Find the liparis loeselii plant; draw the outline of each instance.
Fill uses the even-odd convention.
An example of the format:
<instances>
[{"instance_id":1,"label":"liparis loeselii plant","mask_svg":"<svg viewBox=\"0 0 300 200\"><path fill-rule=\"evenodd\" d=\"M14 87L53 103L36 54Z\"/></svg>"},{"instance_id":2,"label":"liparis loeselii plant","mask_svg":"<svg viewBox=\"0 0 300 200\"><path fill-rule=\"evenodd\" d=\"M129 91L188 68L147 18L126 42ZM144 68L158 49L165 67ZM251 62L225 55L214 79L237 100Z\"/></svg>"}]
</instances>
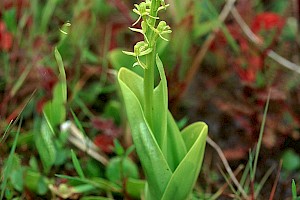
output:
<instances>
[{"instance_id":1,"label":"liparis loeselii plant","mask_svg":"<svg viewBox=\"0 0 300 200\"><path fill-rule=\"evenodd\" d=\"M169 200L182 200L190 198L191 193L200 171L204 155L208 128L204 122L197 122L190 125L180 131L172 115L168 109L168 104L167 83L163 65L156 51L157 47L157 43L160 39L168 41L167 36L172 32L170 27L166 22L159 19L158 14L161 10L166 10L169 5L165 4L164 0L147 0L135 5L133 12L139 15L138 20L133 25L140 23L142 28L129 28L133 31L144 35L144 40L136 43L132 52L123 51L125 54L136 57L136 61L133 66L138 66L143 68L144 72L144 78L138 75L132 71L126 68L120 68L118 75L118 80L124 100L127 115L134 144L145 174L147 181L144 192L145 199L150 200L156 200L160 199ZM160 79L159 83L155 86L154 75L154 71L157 67Z\"/></svg>"}]
</instances>

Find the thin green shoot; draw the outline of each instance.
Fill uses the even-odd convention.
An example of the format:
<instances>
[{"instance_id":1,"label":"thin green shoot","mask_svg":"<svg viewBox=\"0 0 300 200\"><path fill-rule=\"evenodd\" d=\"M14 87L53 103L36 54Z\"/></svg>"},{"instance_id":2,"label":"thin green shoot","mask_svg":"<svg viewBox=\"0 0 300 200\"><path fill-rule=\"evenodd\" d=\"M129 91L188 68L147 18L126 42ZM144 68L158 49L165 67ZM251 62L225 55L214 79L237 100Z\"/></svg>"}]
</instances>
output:
<instances>
[{"instance_id":1,"label":"thin green shoot","mask_svg":"<svg viewBox=\"0 0 300 200\"><path fill-rule=\"evenodd\" d=\"M4 198L4 194L6 189L6 185L9 177L11 173L13 162L13 158L16 148L19 135L22 123L23 118L21 118L19 124L18 129L15 136L14 140L9 156L7 160L6 166L1 177L1 182L2 180L1 187L2 191L1 192L0 200L2 200Z\"/></svg>"},{"instance_id":2,"label":"thin green shoot","mask_svg":"<svg viewBox=\"0 0 300 200\"><path fill-rule=\"evenodd\" d=\"M81 167L78 159L76 155L72 149L71 152L72 161L76 171L80 178L85 178L83 171Z\"/></svg>"},{"instance_id":3,"label":"thin green shoot","mask_svg":"<svg viewBox=\"0 0 300 200\"><path fill-rule=\"evenodd\" d=\"M240 180L240 184L243 188L245 185L246 181L248 177L248 174L250 170L251 164L249 159L248 162L245 168L241 178Z\"/></svg>"},{"instance_id":4,"label":"thin green shoot","mask_svg":"<svg viewBox=\"0 0 300 200\"><path fill-rule=\"evenodd\" d=\"M29 96L29 100L26 103L22 108L20 112L16 118L15 120L11 120L3 135L1 139L0 144L4 143L9 134L11 130L16 124L19 120L24 110L27 106L33 97L36 91L37 90L34 90L30 97Z\"/></svg>"},{"instance_id":5,"label":"thin green shoot","mask_svg":"<svg viewBox=\"0 0 300 200\"><path fill-rule=\"evenodd\" d=\"M220 28L222 32L223 32L226 39L227 40L234 51L234 53L239 54L240 50L239 51L239 46L235 40L232 36L227 27L226 27L223 22L221 25L220 23ZM210 19L211 20L215 20L219 15L218 11L216 9L212 3L210 2L212 1L205 0L205 2L209 11L212 14L208 16Z\"/></svg>"},{"instance_id":6,"label":"thin green shoot","mask_svg":"<svg viewBox=\"0 0 300 200\"><path fill-rule=\"evenodd\" d=\"M268 95L267 101L266 104L264 111L262 122L260 130L258 142L256 147L254 160L253 171L251 178L252 181L254 181L256 171L257 167L258 159L262 142L263 135L266 121L267 115L270 99L271 92L271 90Z\"/></svg>"},{"instance_id":7,"label":"thin green shoot","mask_svg":"<svg viewBox=\"0 0 300 200\"><path fill-rule=\"evenodd\" d=\"M80 194L94 190L95 190L95 187L89 184L85 184L81 185L75 186L73 188L75 192Z\"/></svg>"},{"instance_id":8,"label":"thin green shoot","mask_svg":"<svg viewBox=\"0 0 300 200\"><path fill-rule=\"evenodd\" d=\"M11 125L12 127L13 121L12 119L6 128L4 133L1 139L0 144L2 144L2 143L7 136L7 135L9 132Z\"/></svg>"},{"instance_id":9,"label":"thin green shoot","mask_svg":"<svg viewBox=\"0 0 300 200\"><path fill-rule=\"evenodd\" d=\"M229 184L224 184L221 188L217 189L219 190L212 195L214 196L211 196L207 199L211 200L215 200L219 198L223 193L227 187L228 185ZM239 166L235 171L234 173L235 175L239 173L244 167L241 165L239 165ZM238 195L236 196L240 196L240 192L238 189L237 193ZM231 181L230 178L229 181Z\"/></svg>"},{"instance_id":10,"label":"thin green shoot","mask_svg":"<svg viewBox=\"0 0 300 200\"><path fill-rule=\"evenodd\" d=\"M83 183L89 184L99 189L105 190L106 191L110 191L120 193L122 192L122 190L121 186L118 185L110 182L105 179L97 177L98 178L93 178L93 180L92 180L85 178L75 177L71 176L61 175L56 174L57 177L69 180L77 181Z\"/></svg>"},{"instance_id":11,"label":"thin green shoot","mask_svg":"<svg viewBox=\"0 0 300 200\"><path fill-rule=\"evenodd\" d=\"M268 179L274 170L275 170L276 166L277 165L272 165L264 175L257 187L256 186L255 193L255 198L256 200L261 190Z\"/></svg>"},{"instance_id":12,"label":"thin green shoot","mask_svg":"<svg viewBox=\"0 0 300 200\"><path fill-rule=\"evenodd\" d=\"M238 192L231 183L229 179L221 168L219 166L219 169L223 177L227 183L231 190L234 194L235 195L235 199L237 199L242 200L242 199L238 193Z\"/></svg>"},{"instance_id":13,"label":"thin green shoot","mask_svg":"<svg viewBox=\"0 0 300 200\"><path fill-rule=\"evenodd\" d=\"M29 73L32 68L32 65L28 65L30 66L27 66L25 70L23 71L21 75L17 80L13 87L12 88L10 92L11 97L15 96L15 95L17 92L21 87L27 77Z\"/></svg>"},{"instance_id":14,"label":"thin green shoot","mask_svg":"<svg viewBox=\"0 0 300 200\"><path fill-rule=\"evenodd\" d=\"M59 77L60 81L62 84L62 89L63 103L66 103L67 101L67 84L66 75L63 62L62 58L57 48L56 47L54 52L56 60L58 65L59 71Z\"/></svg>"},{"instance_id":15,"label":"thin green shoot","mask_svg":"<svg viewBox=\"0 0 300 200\"><path fill-rule=\"evenodd\" d=\"M74 121L76 125L79 129L81 132L82 134L83 132L84 136L86 136L86 132L84 130L82 125L80 121L72 109L70 109L71 111L71 113L74 119Z\"/></svg>"},{"instance_id":16,"label":"thin green shoot","mask_svg":"<svg viewBox=\"0 0 300 200\"><path fill-rule=\"evenodd\" d=\"M297 191L296 184L294 179L292 179L292 199L295 200L299 200L300 198L300 197L297 196Z\"/></svg>"},{"instance_id":17,"label":"thin green shoot","mask_svg":"<svg viewBox=\"0 0 300 200\"><path fill-rule=\"evenodd\" d=\"M251 151L251 148L249 151L249 170L250 178L252 181L252 177L256 176L255 175L253 172L253 161L254 155L252 155L256 152L255 151Z\"/></svg>"},{"instance_id":18,"label":"thin green shoot","mask_svg":"<svg viewBox=\"0 0 300 200\"><path fill-rule=\"evenodd\" d=\"M77 95L77 96L74 97L74 101L80 108L84 114L85 115L90 118L94 116L94 115L89 109L81 98Z\"/></svg>"},{"instance_id":19,"label":"thin green shoot","mask_svg":"<svg viewBox=\"0 0 300 200\"><path fill-rule=\"evenodd\" d=\"M57 0L50 0L52 1L47 1L46 5L44 6L41 18L40 31L41 33L45 33L47 29L47 27L52 16L54 12L56 5L59 1Z\"/></svg>"}]
</instances>

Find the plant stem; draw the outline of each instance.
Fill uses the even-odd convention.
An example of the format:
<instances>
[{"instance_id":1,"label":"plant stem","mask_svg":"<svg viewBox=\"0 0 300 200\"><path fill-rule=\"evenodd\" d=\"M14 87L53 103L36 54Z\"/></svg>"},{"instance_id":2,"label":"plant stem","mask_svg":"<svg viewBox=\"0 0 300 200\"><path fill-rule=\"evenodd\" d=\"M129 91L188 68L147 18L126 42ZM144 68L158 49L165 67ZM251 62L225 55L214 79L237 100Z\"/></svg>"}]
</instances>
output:
<instances>
[{"instance_id":1,"label":"plant stem","mask_svg":"<svg viewBox=\"0 0 300 200\"><path fill-rule=\"evenodd\" d=\"M149 47L152 48L152 52L147 55L146 56L146 63L147 69L144 70L144 110L146 119L151 129L152 129L153 121L153 100L154 80L155 56L156 54L156 40L154 40L155 35L153 31L149 27L148 29L145 36L150 40ZM160 1L158 0L152 0L151 5L150 15L154 17L158 16L157 15L157 10L160 5ZM149 24L154 27L156 22L156 18L149 18Z\"/></svg>"},{"instance_id":2,"label":"plant stem","mask_svg":"<svg viewBox=\"0 0 300 200\"><path fill-rule=\"evenodd\" d=\"M146 63L147 69L145 69L144 74L144 110L146 119L150 127L151 128L152 128L153 120L152 112L153 108L153 98L154 80L154 76L155 54L155 47L154 45L152 52L146 56Z\"/></svg>"}]
</instances>

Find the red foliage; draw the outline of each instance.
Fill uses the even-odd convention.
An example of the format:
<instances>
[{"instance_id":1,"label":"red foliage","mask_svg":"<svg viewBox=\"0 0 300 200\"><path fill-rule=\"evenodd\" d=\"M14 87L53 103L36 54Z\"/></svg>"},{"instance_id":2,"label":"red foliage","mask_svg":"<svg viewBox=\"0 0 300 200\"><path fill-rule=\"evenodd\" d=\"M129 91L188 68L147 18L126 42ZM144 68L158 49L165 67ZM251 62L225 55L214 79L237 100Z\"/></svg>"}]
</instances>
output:
<instances>
[{"instance_id":1,"label":"red foliage","mask_svg":"<svg viewBox=\"0 0 300 200\"><path fill-rule=\"evenodd\" d=\"M46 92L52 92L53 88L57 82L57 77L54 72L52 68L50 67L42 67L38 68L39 77L40 77L41 84L43 88Z\"/></svg>"},{"instance_id":2,"label":"red foliage","mask_svg":"<svg viewBox=\"0 0 300 200\"><path fill-rule=\"evenodd\" d=\"M257 74L263 67L264 61L266 54L276 43L285 24L285 20L280 16L278 14L269 12L265 12L255 16L251 24L251 29L263 42L265 37L268 37L263 33L269 33L267 32L276 30L275 34L272 34L271 42L265 45L263 52L259 52L255 49L251 48L250 44L244 36L240 28L237 24L231 24L227 25L227 29L228 29L231 35L239 45L241 54L238 58L233 59L233 66L235 71L243 82L250 83L255 83ZM215 42L211 45L211 50L215 51L223 48L227 43L226 39L224 35L220 33L217 38ZM228 54L228 52L226 51L223 53Z\"/></svg>"},{"instance_id":3,"label":"red foliage","mask_svg":"<svg viewBox=\"0 0 300 200\"><path fill-rule=\"evenodd\" d=\"M36 106L36 110L38 114L41 114L42 113L44 104L48 101L48 99L44 97L42 98L37 102Z\"/></svg>"},{"instance_id":4,"label":"red foliage","mask_svg":"<svg viewBox=\"0 0 300 200\"><path fill-rule=\"evenodd\" d=\"M13 38L12 34L7 31L5 24L3 21L0 21L0 50L9 51L11 49L13 42Z\"/></svg>"},{"instance_id":5,"label":"red foliage","mask_svg":"<svg viewBox=\"0 0 300 200\"><path fill-rule=\"evenodd\" d=\"M285 20L280 16L278 14L269 12L265 12L255 16L251 26L251 30L256 34L263 30L270 30L274 29L281 30L285 24Z\"/></svg>"},{"instance_id":6,"label":"red foliage","mask_svg":"<svg viewBox=\"0 0 300 200\"><path fill-rule=\"evenodd\" d=\"M112 153L114 145L114 141L113 143L114 137L110 136L111 135L100 134L98 135L94 138L94 144L98 147L104 152L107 153Z\"/></svg>"},{"instance_id":7,"label":"red foliage","mask_svg":"<svg viewBox=\"0 0 300 200\"><path fill-rule=\"evenodd\" d=\"M92 120L92 126L96 129L102 132L102 134L97 135L94 140L95 145L99 147L103 152L108 153L112 153L114 144L113 142L115 138L119 136L121 132L121 129L117 127L111 119L96 118Z\"/></svg>"}]
</instances>

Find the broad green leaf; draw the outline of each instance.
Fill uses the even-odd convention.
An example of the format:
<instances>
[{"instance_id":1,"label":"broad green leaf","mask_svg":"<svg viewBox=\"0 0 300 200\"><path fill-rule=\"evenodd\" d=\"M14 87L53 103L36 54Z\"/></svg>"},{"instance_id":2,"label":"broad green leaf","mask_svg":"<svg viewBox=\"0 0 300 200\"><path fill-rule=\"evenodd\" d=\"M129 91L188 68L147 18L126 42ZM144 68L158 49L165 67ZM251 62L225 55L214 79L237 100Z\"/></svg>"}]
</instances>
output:
<instances>
[{"instance_id":1,"label":"broad green leaf","mask_svg":"<svg viewBox=\"0 0 300 200\"><path fill-rule=\"evenodd\" d=\"M64 84L60 83L59 83L54 87L53 98L53 99L49 101L44 105L43 110L45 116L51 125L53 127L54 127L60 124L64 121L65 121L66 113L66 109L64 104L65 98L63 93L64 88Z\"/></svg>"},{"instance_id":2,"label":"broad green leaf","mask_svg":"<svg viewBox=\"0 0 300 200\"><path fill-rule=\"evenodd\" d=\"M22 192L23 190L24 181L23 178L25 167L24 169L21 165L21 160L17 154L14 154L13 163L10 175L10 180L13 186L17 191Z\"/></svg>"},{"instance_id":3,"label":"broad green leaf","mask_svg":"<svg viewBox=\"0 0 300 200\"><path fill-rule=\"evenodd\" d=\"M163 152L165 157L167 156L166 136L167 130L167 118L168 106L167 87L167 83L162 63L158 56L156 58L157 69L158 68L161 80L158 86L155 88L153 102L154 100L153 107L153 117L154 115L153 122L153 132L156 140Z\"/></svg>"},{"instance_id":4,"label":"broad green leaf","mask_svg":"<svg viewBox=\"0 0 300 200\"><path fill-rule=\"evenodd\" d=\"M135 198L141 198L141 196L144 190L145 186L145 182L144 180L129 178L126 182L126 192L131 196Z\"/></svg>"},{"instance_id":5,"label":"broad green leaf","mask_svg":"<svg viewBox=\"0 0 300 200\"><path fill-rule=\"evenodd\" d=\"M39 132L36 132L35 137L35 143L44 167L45 172L48 172L53 165L55 161L56 157L56 150L53 141L52 142L53 133L46 120L43 120L41 124L41 128Z\"/></svg>"},{"instance_id":6,"label":"broad green leaf","mask_svg":"<svg viewBox=\"0 0 300 200\"><path fill-rule=\"evenodd\" d=\"M294 150L290 149L286 150L285 150L281 158L282 160L282 168L287 171L299 170L300 166L300 157Z\"/></svg>"},{"instance_id":7,"label":"broad green leaf","mask_svg":"<svg viewBox=\"0 0 300 200\"><path fill-rule=\"evenodd\" d=\"M139 177L138 172L138 168L134 162L133 162L128 158L116 157L111 159L106 168L106 175L108 179L112 182L122 184L123 179L131 178L135 178L136 179Z\"/></svg>"},{"instance_id":8,"label":"broad green leaf","mask_svg":"<svg viewBox=\"0 0 300 200\"><path fill-rule=\"evenodd\" d=\"M123 95L129 122L132 132L132 136L140 159L148 181L146 189L146 199L184 199L188 197L194 185L199 173L201 167L205 149L207 130L207 124L200 122L194 124L183 130L181 134L171 114L167 108L167 85L161 61L157 58L157 66L160 74L161 80L154 93L154 114L155 118L153 132L164 135L156 138L146 122L142 108L143 102L143 79L129 70L122 68L119 72L118 78ZM164 148L166 148L165 157L161 148L160 148L156 139L161 140L160 142L164 142ZM167 137L164 137L165 131L167 131ZM166 182L168 185L166 189Z\"/></svg>"},{"instance_id":9,"label":"broad green leaf","mask_svg":"<svg viewBox=\"0 0 300 200\"><path fill-rule=\"evenodd\" d=\"M161 81L157 88L154 91L154 128L153 132L162 136L155 136L163 141L158 144L162 143L162 149L170 167L173 172L186 154L186 150L185 145L180 134L180 132L171 114L168 110L167 86L167 82L162 63L159 57L157 55L156 59L157 67L160 75Z\"/></svg>"},{"instance_id":10,"label":"broad green leaf","mask_svg":"<svg viewBox=\"0 0 300 200\"><path fill-rule=\"evenodd\" d=\"M133 92L139 87L143 88L143 80L139 77L140 81L137 81L137 75L125 68L121 68L119 72L118 77L119 82L123 96L124 100L129 123L131 128L132 136L135 145L145 173L149 184L150 185L149 190L154 199L160 199L165 189L172 174L167 162L166 161L163 154L156 141L154 136L147 123L143 111L141 102L138 96L142 94Z\"/></svg>"},{"instance_id":11,"label":"broad green leaf","mask_svg":"<svg viewBox=\"0 0 300 200\"><path fill-rule=\"evenodd\" d=\"M48 190L48 186L46 182L48 182L46 178L42 176L39 172L36 172L30 169L26 171L25 179L24 181L27 189L28 188L30 190L35 192L40 195L44 195Z\"/></svg>"},{"instance_id":12,"label":"broad green leaf","mask_svg":"<svg viewBox=\"0 0 300 200\"><path fill-rule=\"evenodd\" d=\"M202 122L198 122L189 126L182 131L182 136L185 142L188 152L174 172L166 189L162 199L166 200L173 199L185 199L189 196L198 177L201 168L205 150L206 140L208 129L206 124Z\"/></svg>"},{"instance_id":13,"label":"broad green leaf","mask_svg":"<svg viewBox=\"0 0 300 200\"><path fill-rule=\"evenodd\" d=\"M167 139L168 137L167 144L167 157L168 163L172 171L174 171L186 154L187 152L186 147L179 130L173 117L171 113L169 112L168 111L167 126Z\"/></svg>"}]
</instances>

